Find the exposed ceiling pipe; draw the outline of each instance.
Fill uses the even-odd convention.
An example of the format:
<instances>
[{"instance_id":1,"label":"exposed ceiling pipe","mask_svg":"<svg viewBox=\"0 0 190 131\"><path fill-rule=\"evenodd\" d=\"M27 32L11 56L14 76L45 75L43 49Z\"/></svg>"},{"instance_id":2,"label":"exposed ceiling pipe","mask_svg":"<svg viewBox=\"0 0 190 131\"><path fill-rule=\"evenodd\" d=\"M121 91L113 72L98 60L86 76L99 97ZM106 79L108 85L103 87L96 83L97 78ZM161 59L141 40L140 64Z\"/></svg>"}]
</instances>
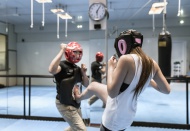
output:
<instances>
[{"instance_id":1,"label":"exposed ceiling pipe","mask_svg":"<svg viewBox=\"0 0 190 131\"><path fill-rule=\"evenodd\" d=\"M45 3L43 1L42 6L42 27L44 27L45 23L45 4L44 6Z\"/></svg>"},{"instance_id":2,"label":"exposed ceiling pipe","mask_svg":"<svg viewBox=\"0 0 190 131\"><path fill-rule=\"evenodd\" d=\"M67 26L68 21L69 20L65 19L65 37L67 37L67 30L68 24Z\"/></svg>"},{"instance_id":3,"label":"exposed ceiling pipe","mask_svg":"<svg viewBox=\"0 0 190 131\"><path fill-rule=\"evenodd\" d=\"M179 0L178 3L178 12L177 16L180 16L181 14L181 8L180 10L181 4L181 0Z\"/></svg>"},{"instance_id":4,"label":"exposed ceiling pipe","mask_svg":"<svg viewBox=\"0 0 190 131\"><path fill-rule=\"evenodd\" d=\"M59 14L57 14L57 37L59 40Z\"/></svg>"},{"instance_id":5,"label":"exposed ceiling pipe","mask_svg":"<svg viewBox=\"0 0 190 131\"><path fill-rule=\"evenodd\" d=\"M153 28L153 32L155 32L155 15L153 13L152 17L153 23L152 21L153 26L152 24Z\"/></svg>"},{"instance_id":6,"label":"exposed ceiling pipe","mask_svg":"<svg viewBox=\"0 0 190 131\"><path fill-rule=\"evenodd\" d=\"M8 24L7 15L6 18L6 33L8 33L9 29L8 28ZM7 0L6 1L6 16L7 14Z\"/></svg>"},{"instance_id":7,"label":"exposed ceiling pipe","mask_svg":"<svg viewBox=\"0 0 190 131\"><path fill-rule=\"evenodd\" d=\"M33 0L31 0L31 23L30 28L33 28Z\"/></svg>"},{"instance_id":8,"label":"exposed ceiling pipe","mask_svg":"<svg viewBox=\"0 0 190 131\"><path fill-rule=\"evenodd\" d=\"M68 24L68 19L65 19L65 37L67 37ZM66 15L67 13L67 4L65 7Z\"/></svg>"}]
</instances>

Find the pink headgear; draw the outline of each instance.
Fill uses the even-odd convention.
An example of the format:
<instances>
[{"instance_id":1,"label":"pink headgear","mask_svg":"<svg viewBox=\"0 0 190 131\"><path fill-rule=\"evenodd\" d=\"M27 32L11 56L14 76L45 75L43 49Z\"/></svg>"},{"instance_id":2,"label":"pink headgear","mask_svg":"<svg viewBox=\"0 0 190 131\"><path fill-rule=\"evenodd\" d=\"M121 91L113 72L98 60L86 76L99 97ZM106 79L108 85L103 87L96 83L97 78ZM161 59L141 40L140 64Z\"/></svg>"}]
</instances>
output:
<instances>
[{"instance_id":1,"label":"pink headgear","mask_svg":"<svg viewBox=\"0 0 190 131\"><path fill-rule=\"evenodd\" d=\"M128 54L129 54L133 48L138 47L136 46L142 47L143 41L143 35L139 32L135 30L129 29L131 30L127 30L120 33L120 34L115 40L114 46L118 56L119 58L121 55Z\"/></svg>"},{"instance_id":2,"label":"pink headgear","mask_svg":"<svg viewBox=\"0 0 190 131\"><path fill-rule=\"evenodd\" d=\"M83 54L83 50L81 46L76 42L71 42L69 43L68 43L66 48L65 51L65 57L69 62L74 63L78 63L82 58ZM74 53L76 52L79 52L79 54Z\"/></svg>"},{"instance_id":3,"label":"pink headgear","mask_svg":"<svg viewBox=\"0 0 190 131\"><path fill-rule=\"evenodd\" d=\"M97 52L96 55L96 61L101 62L102 62L104 56L102 52Z\"/></svg>"}]
</instances>

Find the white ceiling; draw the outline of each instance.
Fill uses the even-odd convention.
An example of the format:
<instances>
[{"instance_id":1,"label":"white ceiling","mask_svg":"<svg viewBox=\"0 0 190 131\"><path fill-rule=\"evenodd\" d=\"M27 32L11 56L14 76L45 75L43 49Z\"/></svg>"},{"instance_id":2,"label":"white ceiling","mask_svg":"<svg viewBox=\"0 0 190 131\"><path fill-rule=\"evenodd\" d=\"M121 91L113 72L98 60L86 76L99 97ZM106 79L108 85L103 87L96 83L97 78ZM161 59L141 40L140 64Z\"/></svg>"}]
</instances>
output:
<instances>
[{"instance_id":1,"label":"white ceiling","mask_svg":"<svg viewBox=\"0 0 190 131\"><path fill-rule=\"evenodd\" d=\"M109 13L109 20L112 21L127 20L148 19L152 20L152 16L147 14L149 11L151 7L154 2L162 2L165 0L107 0L107 5ZM7 22L15 25L26 24L30 24L31 22L31 0L0 0L0 21L5 23ZM74 19L76 23L79 22L86 22L89 20L88 13L89 1L87 0L51 0L54 2L52 3L46 3L45 6L45 24L52 23L50 24L55 23L57 22L56 15L49 10L56 7L56 5L61 4L66 7L67 5L67 11ZM166 18L177 18L178 8L179 3L178 5L179 0L166 0L168 3L167 7ZM34 23L36 23L40 24L42 21L42 4L37 3L36 0L34 0ZM180 8L184 10L184 14L180 17L183 18L189 18L190 16L190 0L181 0L181 4ZM154 16L161 19L163 18L162 14L158 15ZM83 20L77 20L77 16L82 16Z\"/></svg>"}]
</instances>

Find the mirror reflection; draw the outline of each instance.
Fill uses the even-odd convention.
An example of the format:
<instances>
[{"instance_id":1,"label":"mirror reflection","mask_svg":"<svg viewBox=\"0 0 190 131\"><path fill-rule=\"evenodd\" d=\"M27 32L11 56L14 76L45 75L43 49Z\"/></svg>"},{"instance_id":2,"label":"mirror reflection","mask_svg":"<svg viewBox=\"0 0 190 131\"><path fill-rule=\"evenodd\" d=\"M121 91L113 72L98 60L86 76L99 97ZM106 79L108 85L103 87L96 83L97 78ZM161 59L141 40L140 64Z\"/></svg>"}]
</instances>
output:
<instances>
[{"instance_id":1,"label":"mirror reflection","mask_svg":"<svg viewBox=\"0 0 190 131\"><path fill-rule=\"evenodd\" d=\"M1 34L0 35L0 70L5 70L6 68L6 53L7 55L6 48L6 36Z\"/></svg>"}]
</instances>

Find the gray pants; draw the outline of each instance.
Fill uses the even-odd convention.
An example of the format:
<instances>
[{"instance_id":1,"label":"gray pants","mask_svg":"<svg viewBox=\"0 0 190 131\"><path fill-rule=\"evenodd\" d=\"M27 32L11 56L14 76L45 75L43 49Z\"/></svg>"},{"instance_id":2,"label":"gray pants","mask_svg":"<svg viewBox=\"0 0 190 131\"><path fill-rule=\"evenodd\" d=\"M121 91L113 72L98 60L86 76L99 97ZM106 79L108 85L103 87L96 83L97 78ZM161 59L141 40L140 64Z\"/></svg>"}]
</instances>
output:
<instances>
[{"instance_id":1,"label":"gray pants","mask_svg":"<svg viewBox=\"0 0 190 131\"><path fill-rule=\"evenodd\" d=\"M58 110L66 122L69 122L67 123L71 126L63 131L87 131L87 130L82 118L81 110L80 108L78 109L72 106L68 106L60 103L59 100L56 99L56 106Z\"/></svg>"}]
</instances>

